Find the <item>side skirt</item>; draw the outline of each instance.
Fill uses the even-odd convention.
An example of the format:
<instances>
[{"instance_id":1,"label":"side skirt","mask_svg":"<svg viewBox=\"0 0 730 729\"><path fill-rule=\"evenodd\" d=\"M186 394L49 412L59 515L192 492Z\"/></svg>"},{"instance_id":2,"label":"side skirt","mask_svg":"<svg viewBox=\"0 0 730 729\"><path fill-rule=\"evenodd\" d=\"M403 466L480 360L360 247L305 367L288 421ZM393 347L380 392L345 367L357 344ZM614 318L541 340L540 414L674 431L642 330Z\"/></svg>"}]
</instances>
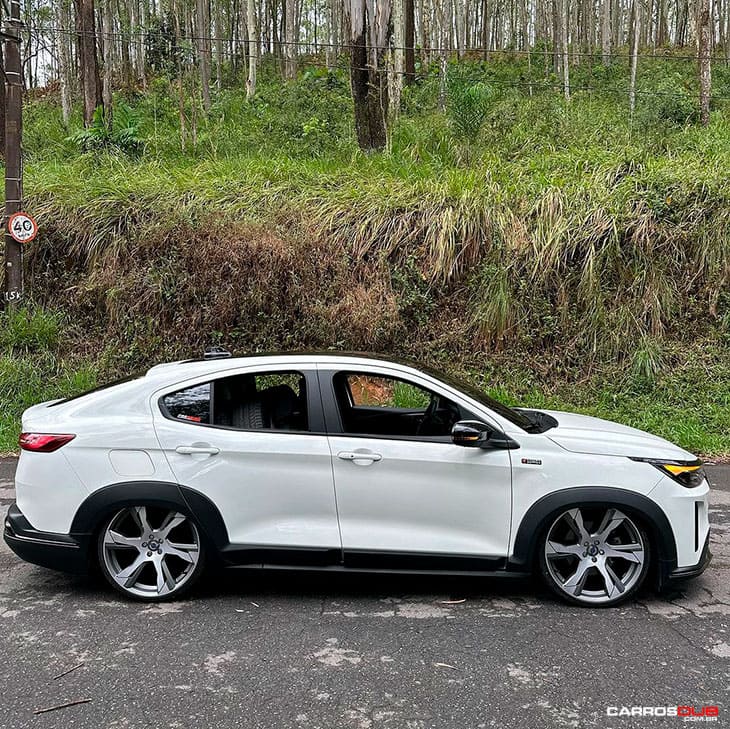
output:
<instances>
[{"instance_id":1,"label":"side skirt","mask_svg":"<svg viewBox=\"0 0 730 729\"><path fill-rule=\"evenodd\" d=\"M353 574L373 575L377 574L388 575L414 575L441 577L464 577L525 579L529 577L529 573L523 571L505 570L483 571L476 570L462 571L458 570L396 569L356 568L339 565L333 565L320 567L308 566L298 566L274 564L251 564L249 565L229 565L226 569L243 570L250 570L295 571L299 572Z\"/></svg>"},{"instance_id":2,"label":"side skirt","mask_svg":"<svg viewBox=\"0 0 730 729\"><path fill-rule=\"evenodd\" d=\"M329 549L278 547L230 544L219 552L225 566L247 568L281 569L350 572L449 575L469 575L492 576L513 574L517 576L527 574L523 569L507 569L507 558L476 555L456 555L433 553L351 550L343 552L335 547Z\"/></svg>"}]
</instances>

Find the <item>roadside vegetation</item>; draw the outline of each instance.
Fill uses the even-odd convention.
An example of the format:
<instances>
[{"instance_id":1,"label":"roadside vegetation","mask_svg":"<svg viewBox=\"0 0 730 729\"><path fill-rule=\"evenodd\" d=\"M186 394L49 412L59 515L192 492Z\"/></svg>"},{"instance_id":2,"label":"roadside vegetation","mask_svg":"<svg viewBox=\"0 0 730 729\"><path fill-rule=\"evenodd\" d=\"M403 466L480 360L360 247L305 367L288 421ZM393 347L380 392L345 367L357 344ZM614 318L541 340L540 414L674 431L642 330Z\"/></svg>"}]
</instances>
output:
<instances>
[{"instance_id":1,"label":"roadside vegetation","mask_svg":"<svg viewBox=\"0 0 730 729\"><path fill-rule=\"evenodd\" d=\"M463 61L450 69L444 110L439 105L440 81L435 68L403 91L402 111L391 127L386 151L366 156L356 146L347 76L302 64L299 79L284 83L262 66L256 96L247 102L242 87L214 91L209 115L199 121L195 144L180 150L179 113L174 87L164 77L151 81L146 94L130 89L115 95L116 127L81 128L80 110L66 129L54 93L39 95L28 107L25 119L27 209L37 217L43 232L27 253L29 308L3 319L0 337L0 451L14 449L20 410L40 399L61 396L165 358L198 355L207 344L223 344L238 352L299 347L373 350L416 358L461 374L508 402L587 412L651 430L705 454L730 454L730 116L730 71L721 65L713 71L714 108L709 129L697 127L694 66L680 59L642 60L639 92L633 119L627 114L627 65L583 64L572 70L573 98L566 104L552 78L496 53L489 64Z\"/></svg>"}]
</instances>

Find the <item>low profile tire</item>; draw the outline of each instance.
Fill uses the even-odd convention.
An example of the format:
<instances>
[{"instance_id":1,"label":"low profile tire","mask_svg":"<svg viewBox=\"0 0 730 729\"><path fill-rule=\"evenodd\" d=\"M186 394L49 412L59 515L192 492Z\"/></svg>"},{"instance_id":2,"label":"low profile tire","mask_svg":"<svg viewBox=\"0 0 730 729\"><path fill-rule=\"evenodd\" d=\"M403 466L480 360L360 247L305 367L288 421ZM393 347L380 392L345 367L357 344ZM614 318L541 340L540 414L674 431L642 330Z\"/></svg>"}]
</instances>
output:
<instances>
[{"instance_id":1,"label":"low profile tire","mask_svg":"<svg viewBox=\"0 0 730 729\"><path fill-rule=\"evenodd\" d=\"M172 507L138 505L123 508L106 520L99 531L97 545L99 566L104 577L114 589L127 597L142 601L152 602L177 599L189 590L199 578L204 566L204 548L199 529L191 518Z\"/></svg>"},{"instance_id":2,"label":"low profile tire","mask_svg":"<svg viewBox=\"0 0 730 729\"><path fill-rule=\"evenodd\" d=\"M645 579L650 567L650 541L646 532L635 518L615 507L591 506L574 507L561 513L549 523L543 531L538 547L540 571L548 587L562 599L572 604L596 607L614 606L627 600L638 591Z\"/></svg>"}]
</instances>

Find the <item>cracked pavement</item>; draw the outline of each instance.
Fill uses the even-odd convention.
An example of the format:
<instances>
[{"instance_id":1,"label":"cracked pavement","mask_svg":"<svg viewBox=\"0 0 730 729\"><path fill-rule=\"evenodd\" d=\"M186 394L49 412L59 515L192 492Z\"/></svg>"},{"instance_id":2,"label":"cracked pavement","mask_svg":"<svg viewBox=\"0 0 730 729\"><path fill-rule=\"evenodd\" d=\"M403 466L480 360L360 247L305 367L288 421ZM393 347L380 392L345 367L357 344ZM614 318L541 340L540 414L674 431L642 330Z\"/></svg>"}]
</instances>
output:
<instances>
[{"instance_id":1,"label":"cracked pavement","mask_svg":"<svg viewBox=\"0 0 730 729\"><path fill-rule=\"evenodd\" d=\"M98 581L62 575L20 562L3 543L0 547L1 727L9 729L36 727L92 728L151 727L341 728L476 729L483 727L637 727L678 725L682 718L608 718L606 706L720 705L719 727L730 723L730 466L710 466L713 563L701 577L662 597L645 590L635 601L615 609L578 609L561 604L532 581L496 580L232 571L208 580L190 599L155 606L123 601ZM12 499L13 459L0 460L0 511L4 514ZM37 716L33 711L83 699L92 701Z\"/></svg>"}]
</instances>

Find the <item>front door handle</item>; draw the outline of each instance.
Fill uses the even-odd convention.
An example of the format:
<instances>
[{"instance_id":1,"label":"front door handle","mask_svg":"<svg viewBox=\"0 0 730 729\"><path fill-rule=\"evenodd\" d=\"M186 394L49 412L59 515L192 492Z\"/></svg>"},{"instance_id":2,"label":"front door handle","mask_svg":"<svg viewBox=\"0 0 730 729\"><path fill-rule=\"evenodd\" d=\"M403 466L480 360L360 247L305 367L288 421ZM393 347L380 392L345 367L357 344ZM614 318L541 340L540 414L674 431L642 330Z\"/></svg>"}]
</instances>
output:
<instances>
[{"instance_id":1,"label":"front door handle","mask_svg":"<svg viewBox=\"0 0 730 729\"><path fill-rule=\"evenodd\" d=\"M196 446L198 445L184 446L180 445L175 449L176 453L184 455L215 455L221 452L219 448L212 446Z\"/></svg>"},{"instance_id":2,"label":"front door handle","mask_svg":"<svg viewBox=\"0 0 730 729\"><path fill-rule=\"evenodd\" d=\"M374 452L361 452L357 451L353 452L347 451L342 451L337 454L338 458L348 461L363 461L376 462L382 460L382 455Z\"/></svg>"}]
</instances>

